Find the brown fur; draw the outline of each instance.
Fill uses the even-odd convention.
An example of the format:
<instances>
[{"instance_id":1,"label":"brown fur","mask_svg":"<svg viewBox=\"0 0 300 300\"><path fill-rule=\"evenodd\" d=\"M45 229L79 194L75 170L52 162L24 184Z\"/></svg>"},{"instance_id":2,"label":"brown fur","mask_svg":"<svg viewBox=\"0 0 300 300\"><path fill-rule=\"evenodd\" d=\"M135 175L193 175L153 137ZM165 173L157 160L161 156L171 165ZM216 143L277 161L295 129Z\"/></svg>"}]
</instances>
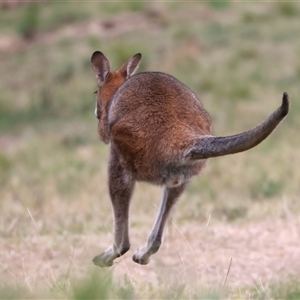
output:
<instances>
[{"instance_id":1,"label":"brown fur","mask_svg":"<svg viewBox=\"0 0 300 300\"><path fill-rule=\"evenodd\" d=\"M109 187L114 213L114 244L93 260L96 265L103 266L111 266L114 259L125 253L130 247L128 232L128 215L131 195L136 181L143 181L164 186L164 191L160 209L156 221L145 246L136 250L133 259L136 263L147 264L150 256L158 250L162 242L163 230L171 209L185 188L191 177L200 173L204 166L207 158L235 153L247 150L257 145L270 134L288 113L289 105L288 95L284 93L282 106L261 124L246 132L237 135L226 137L215 137L211 135L211 120L198 98L191 90L172 76L157 72L146 72L133 75L142 56L138 53L130 59L117 71L111 73L108 59L99 50L93 54L91 61L98 81L98 88L96 102L96 113L99 120L98 130L101 139L106 143L110 143L109 178Z\"/></svg>"}]
</instances>

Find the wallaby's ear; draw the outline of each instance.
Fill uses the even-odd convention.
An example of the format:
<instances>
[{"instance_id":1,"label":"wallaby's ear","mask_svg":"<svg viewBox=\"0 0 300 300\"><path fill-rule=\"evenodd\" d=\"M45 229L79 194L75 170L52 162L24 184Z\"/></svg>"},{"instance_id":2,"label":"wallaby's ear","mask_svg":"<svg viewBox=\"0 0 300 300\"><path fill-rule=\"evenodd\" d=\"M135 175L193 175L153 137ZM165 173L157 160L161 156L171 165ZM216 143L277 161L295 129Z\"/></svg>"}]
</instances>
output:
<instances>
[{"instance_id":1,"label":"wallaby's ear","mask_svg":"<svg viewBox=\"0 0 300 300\"><path fill-rule=\"evenodd\" d=\"M91 58L92 67L93 67L97 80L98 78L98 83L101 85L104 81L110 72L110 65L108 60L102 52L98 51L97 51L95 52L94 52Z\"/></svg>"},{"instance_id":2,"label":"wallaby's ear","mask_svg":"<svg viewBox=\"0 0 300 300\"><path fill-rule=\"evenodd\" d=\"M125 74L126 78L128 78L134 74L138 67L142 57L143 56L139 53L137 53L126 62L119 70Z\"/></svg>"}]
</instances>

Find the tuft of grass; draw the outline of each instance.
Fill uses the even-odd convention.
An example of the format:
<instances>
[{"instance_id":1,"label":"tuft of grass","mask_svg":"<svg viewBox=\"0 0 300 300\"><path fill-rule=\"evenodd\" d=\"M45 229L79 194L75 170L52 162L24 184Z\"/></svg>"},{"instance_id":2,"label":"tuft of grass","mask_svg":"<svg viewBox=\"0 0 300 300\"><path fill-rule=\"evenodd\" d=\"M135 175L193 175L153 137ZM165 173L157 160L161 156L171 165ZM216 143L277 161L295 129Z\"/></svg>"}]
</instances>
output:
<instances>
[{"instance_id":1,"label":"tuft of grass","mask_svg":"<svg viewBox=\"0 0 300 300\"><path fill-rule=\"evenodd\" d=\"M299 280L291 279L288 283L284 282L278 283L272 283L266 287L264 288L255 289L250 292L251 296L251 299L283 299L296 300L300 299L300 291Z\"/></svg>"},{"instance_id":2,"label":"tuft of grass","mask_svg":"<svg viewBox=\"0 0 300 300\"><path fill-rule=\"evenodd\" d=\"M259 199L263 198L264 199L268 199L273 198L282 194L284 187L282 183L280 181L274 180L270 178L265 174L258 177L251 187L250 192L253 199Z\"/></svg>"},{"instance_id":3,"label":"tuft of grass","mask_svg":"<svg viewBox=\"0 0 300 300\"><path fill-rule=\"evenodd\" d=\"M241 206L235 207L230 207L227 202L226 206L225 203L223 207L224 208L217 207L219 208L214 209L213 213L216 218L227 222L232 222L237 221L243 219L247 216L248 210L249 209L245 206L239 205Z\"/></svg>"},{"instance_id":4,"label":"tuft of grass","mask_svg":"<svg viewBox=\"0 0 300 300\"><path fill-rule=\"evenodd\" d=\"M286 17L294 17L298 15L299 13L299 9L298 5L293 4L295 3L289 2L278 2L277 5L278 12L282 15Z\"/></svg>"},{"instance_id":5,"label":"tuft of grass","mask_svg":"<svg viewBox=\"0 0 300 300\"><path fill-rule=\"evenodd\" d=\"M208 2L209 6L215 9L223 9L228 8L229 4L230 4L230 0L209 0Z\"/></svg>"},{"instance_id":6,"label":"tuft of grass","mask_svg":"<svg viewBox=\"0 0 300 300\"><path fill-rule=\"evenodd\" d=\"M9 180L10 173L12 170L14 166L14 163L12 159L6 154L1 152L1 149L0 152L0 184L2 188L5 188Z\"/></svg>"},{"instance_id":7,"label":"tuft of grass","mask_svg":"<svg viewBox=\"0 0 300 300\"><path fill-rule=\"evenodd\" d=\"M24 39L29 40L33 38L36 34L37 33L40 20L39 7L38 3L34 2L30 2L25 8L22 16L17 26L17 29L19 33Z\"/></svg>"},{"instance_id":8,"label":"tuft of grass","mask_svg":"<svg viewBox=\"0 0 300 300\"><path fill-rule=\"evenodd\" d=\"M75 67L73 63L71 62L67 62L64 64L62 64L58 66L57 67L56 73L54 79L55 80L57 84L63 84L69 81L75 74Z\"/></svg>"},{"instance_id":9,"label":"tuft of grass","mask_svg":"<svg viewBox=\"0 0 300 300\"><path fill-rule=\"evenodd\" d=\"M112 295L113 284L110 276L105 275L104 272L102 274L97 272L92 273L90 277L86 278L79 282L76 282L73 286L73 299L77 300L94 299L109 299Z\"/></svg>"},{"instance_id":10,"label":"tuft of grass","mask_svg":"<svg viewBox=\"0 0 300 300\"><path fill-rule=\"evenodd\" d=\"M65 25L75 24L81 21L83 21L89 17L89 13L86 9L82 9L82 5L78 5L74 6L73 4L66 1L65 3L57 2L51 2L47 4L44 4L42 18L43 16L43 21L40 27L40 32L50 31L56 29Z\"/></svg>"},{"instance_id":11,"label":"tuft of grass","mask_svg":"<svg viewBox=\"0 0 300 300\"><path fill-rule=\"evenodd\" d=\"M4 153L1 153L0 151L0 168L2 172L0 173L2 174L7 173L11 168L13 164L10 158Z\"/></svg>"},{"instance_id":12,"label":"tuft of grass","mask_svg":"<svg viewBox=\"0 0 300 300\"><path fill-rule=\"evenodd\" d=\"M240 49L239 50L237 54L237 60L254 60L258 58L259 56L259 54L256 48L245 47Z\"/></svg>"},{"instance_id":13,"label":"tuft of grass","mask_svg":"<svg viewBox=\"0 0 300 300\"><path fill-rule=\"evenodd\" d=\"M137 293L131 279L128 277L131 275L125 275L123 280L122 285L119 285L115 286L114 291L114 295L119 299L138 299Z\"/></svg>"},{"instance_id":14,"label":"tuft of grass","mask_svg":"<svg viewBox=\"0 0 300 300\"><path fill-rule=\"evenodd\" d=\"M231 35L230 28L226 25L221 23L221 22L216 21L211 23L210 23L205 30L204 35L205 33L204 37L209 41L210 47L214 48L215 47L225 47L230 45L230 33Z\"/></svg>"},{"instance_id":15,"label":"tuft of grass","mask_svg":"<svg viewBox=\"0 0 300 300\"><path fill-rule=\"evenodd\" d=\"M16 287L2 284L1 286L0 284L0 298L3 299L36 299L37 297L27 289L24 287Z\"/></svg>"}]
</instances>

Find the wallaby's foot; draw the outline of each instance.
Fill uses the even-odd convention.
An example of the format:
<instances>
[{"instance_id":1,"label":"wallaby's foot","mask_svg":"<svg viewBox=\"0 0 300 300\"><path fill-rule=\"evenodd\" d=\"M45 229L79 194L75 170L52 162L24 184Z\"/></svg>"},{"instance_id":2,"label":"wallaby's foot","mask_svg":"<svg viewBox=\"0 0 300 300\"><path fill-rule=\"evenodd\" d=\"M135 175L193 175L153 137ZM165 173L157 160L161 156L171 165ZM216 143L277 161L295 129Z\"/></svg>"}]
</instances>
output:
<instances>
[{"instance_id":1,"label":"wallaby's foot","mask_svg":"<svg viewBox=\"0 0 300 300\"><path fill-rule=\"evenodd\" d=\"M101 254L93 258L93 260L92 260L95 265L102 267L109 267L113 265L113 263L114 259L115 259L126 253L129 249L129 247L124 248L120 251L115 251L113 247L114 246L111 246Z\"/></svg>"},{"instance_id":2,"label":"wallaby's foot","mask_svg":"<svg viewBox=\"0 0 300 300\"><path fill-rule=\"evenodd\" d=\"M147 252L143 251L144 246L142 249L136 249L135 254L134 252L133 258L132 258L134 262L139 263L137 264L145 265L149 263L150 256Z\"/></svg>"},{"instance_id":3,"label":"wallaby's foot","mask_svg":"<svg viewBox=\"0 0 300 300\"><path fill-rule=\"evenodd\" d=\"M133 261L142 265L145 265L149 263L150 256L157 252L159 250L161 243L162 242L156 242L158 243L153 243L151 246L147 245L146 245L141 248L136 249L136 250L133 256Z\"/></svg>"},{"instance_id":4,"label":"wallaby's foot","mask_svg":"<svg viewBox=\"0 0 300 300\"><path fill-rule=\"evenodd\" d=\"M103 253L93 258L93 260L92 260L95 265L102 267L109 267L113 265L113 262L114 258L110 255L104 252Z\"/></svg>"}]
</instances>

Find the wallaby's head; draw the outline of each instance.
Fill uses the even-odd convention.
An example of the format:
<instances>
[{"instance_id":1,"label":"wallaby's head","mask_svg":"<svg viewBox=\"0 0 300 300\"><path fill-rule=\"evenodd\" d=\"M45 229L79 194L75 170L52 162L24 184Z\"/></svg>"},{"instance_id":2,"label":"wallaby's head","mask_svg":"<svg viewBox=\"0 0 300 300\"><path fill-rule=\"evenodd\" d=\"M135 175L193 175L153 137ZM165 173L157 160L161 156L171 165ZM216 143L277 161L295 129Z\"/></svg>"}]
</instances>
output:
<instances>
[{"instance_id":1,"label":"wallaby's head","mask_svg":"<svg viewBox=\"0 0 300 300\"><path fill-rule=\"evenodd\" d=\"M108 104L119 87L129 78L133 75L137 68L142 57L140 53L137 53L126 62L118 69L115 71L110 71L110 65L108 60L102 52L97 51L92 54L91 61L92 65L98 84L98 88L96 92L96 99L95 116L99 119L99 123L98 130L101 138L105 143L109 143L110 138L109 137L107 125L107 113L106 109Z\"/></svg>"}]
</instances>

